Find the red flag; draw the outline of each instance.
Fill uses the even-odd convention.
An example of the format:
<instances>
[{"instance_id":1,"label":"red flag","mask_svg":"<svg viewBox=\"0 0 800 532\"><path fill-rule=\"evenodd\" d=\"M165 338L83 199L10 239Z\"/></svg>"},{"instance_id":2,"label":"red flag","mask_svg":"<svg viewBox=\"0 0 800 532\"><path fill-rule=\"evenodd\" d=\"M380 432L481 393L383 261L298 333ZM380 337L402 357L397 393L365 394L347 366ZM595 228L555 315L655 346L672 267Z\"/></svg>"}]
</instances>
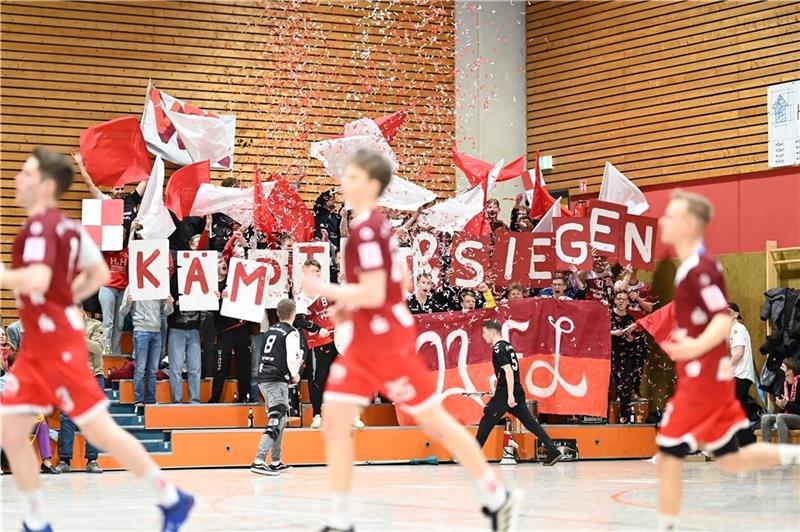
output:
<instances>
[{"instance_id":1,"label":"red flag","mask_svg":"<svg viewBox=\"0 0 800 532\"><path fill-rule=\"evenodd\" d=\"M307 242L312 240L314 231L314 217L294 187L280 176L274 175L270 179L276 183L262 209L257 206L255 216L259 228L263 233L290 233L296 242Z\"/></svg>"},{"instance_id":2,"label":"red flag","mask_svg":"<svg viewBox=\"0 0 800 532\"><path fill-rule=\"evenodd\" d=\"M464 227L460 234L469 235L479 237L487 236L491 234L491 226L484 212L482 211L470 220Z\"/></svg>"},{"instance_id":3,"label":"red flag","mask_svg":"<svg viewBox=\"0 0 800 532\"><path fill-rule=\"evenodd\" d=\"M539 166L539 152L536 151L534 167L535 177L533 180L533 185L530 211L529 215L531 219L542 219L552 206L555 200L549 193L542 183L541 174ZM561 205L561 217L571 217L573 213Z\"/></svg>"},{"instance_id":4,"label":"red flag","mask_svg":"<svg viewBox=\"0 0 800 532\"><path fill-rule=\"evenodd\" d=\"M377 118L373 120L380 129L387 142L391 143L400 128L404 122L408 111L406 110L402 110L394 113Z\"/></svg>"},{"instance_id":5,"label":"red flag","mask_svg":"<svg viewBox=\"0 0 800 532\"><path fill-rule=\"evenodd\" d=\"M149 179L152 165L140 127L138 117L131 116L118 118L86 129L80 135L80 150L84 165L96 186L117 186Z\"/></svg>"},{"instance_id":6,"label":"red flag","mask_svg":"<svg viewBox=\"0 0 800 532\"><path fill-rule=\"evenodd\" d=\"M174 172L169 179L166 188L164 204L180 220L187 216L189 216L198 190L201 184L206 183L210 183L210 162L206 160L183 167Z\"/></svg>"},{"instance_id":7,"label":"red flag","mask_svg":"<svg viewBox=\"0 0 800 532\"><path fill-rule=\"evenodd\" d=\"M462 170L473 187L487 180L489 172L493 169L494 165L465 154L458 151L457 146L453 145L452 149L453 155L453 160L456 167ZM504 166L497 178L497 183L515 178L519 176L523 173L525 165L525 156L523 155Z\"/></svg>"},{"instance_id":8,"label":"red flag","mask_svg":"<svg viewBox=\"0 0 800 532\"><path fill-rule=\"evenodd\" d=\"M674 302L671 302L655 311L639 319L636 323L649 333L659 345L668 340L674 328L675 319Z\"/></svg>"}]
</instances>

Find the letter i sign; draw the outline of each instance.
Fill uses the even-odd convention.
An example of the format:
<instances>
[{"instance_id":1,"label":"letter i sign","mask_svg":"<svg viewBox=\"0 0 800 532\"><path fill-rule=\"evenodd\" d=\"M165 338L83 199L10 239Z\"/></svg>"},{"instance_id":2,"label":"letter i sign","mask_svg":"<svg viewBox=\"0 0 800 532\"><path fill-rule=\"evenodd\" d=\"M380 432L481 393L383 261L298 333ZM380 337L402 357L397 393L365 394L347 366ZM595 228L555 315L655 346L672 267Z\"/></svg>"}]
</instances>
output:
<instances>
[{"instance_id":1,"label":"letter i sign","mask_svg":"<svg viewBox=\"0 0 800 532\"><path fill-rule=\"evenodd\" d=\"M115 199L106 200L84 199L82 203L82 224L87 232L102 251L117 251L123 249L123 200Z\"/></svg>"}]
</instances>

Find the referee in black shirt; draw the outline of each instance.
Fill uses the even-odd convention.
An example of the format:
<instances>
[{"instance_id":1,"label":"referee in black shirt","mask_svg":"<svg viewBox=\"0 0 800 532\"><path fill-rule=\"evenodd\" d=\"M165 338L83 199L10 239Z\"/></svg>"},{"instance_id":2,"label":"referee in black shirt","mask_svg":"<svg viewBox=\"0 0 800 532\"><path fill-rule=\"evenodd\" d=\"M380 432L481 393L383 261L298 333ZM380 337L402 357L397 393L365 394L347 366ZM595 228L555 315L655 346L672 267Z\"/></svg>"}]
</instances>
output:
<instances>
[{"instance_id":1,"label":"referee in black shirt","mask_svg":"<svg viewBox=\"0 0 800 532\"><path fill-rule=\"evenodd\" d=\"M497 378L495 393L486 406L478 428L477 439L482 448L491 431L501 418L508 412L520 420L526 429L536 435L539 441L547 447L547 454L543 465L552 466L564 457L527 407L525 393L520 381L517 355L510 343L502 339L502 328L500 322L492 319L484 322L482 333L484 340L492 346L492 361L495 374Z\"/></svg>"}]
</instances>

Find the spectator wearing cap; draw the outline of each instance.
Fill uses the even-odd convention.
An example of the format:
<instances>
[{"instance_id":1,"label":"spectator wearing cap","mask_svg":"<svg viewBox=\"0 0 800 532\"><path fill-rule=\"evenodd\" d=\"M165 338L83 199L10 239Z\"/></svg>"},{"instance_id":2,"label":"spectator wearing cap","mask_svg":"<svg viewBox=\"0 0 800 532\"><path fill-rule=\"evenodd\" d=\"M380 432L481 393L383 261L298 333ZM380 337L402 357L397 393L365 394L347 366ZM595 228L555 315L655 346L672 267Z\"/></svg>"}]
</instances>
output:
<instances>
[{"instance_id":1,"label":"spectator wearing cap","mask_svg":"<svg viewBox=\"0 0 800 532\"><path fill-rule=\"evenodd\" d=\"M729 306L731 314L736 320L731 327L729 335L729 346L731 354L731 362L734 369L735 387L736 396L745 412L748 413L749 393L751 385L755 383L755 370L750 336L748 331L742 322L742 318L738 304L731 302Z\"/></svg>"}]
</instances>

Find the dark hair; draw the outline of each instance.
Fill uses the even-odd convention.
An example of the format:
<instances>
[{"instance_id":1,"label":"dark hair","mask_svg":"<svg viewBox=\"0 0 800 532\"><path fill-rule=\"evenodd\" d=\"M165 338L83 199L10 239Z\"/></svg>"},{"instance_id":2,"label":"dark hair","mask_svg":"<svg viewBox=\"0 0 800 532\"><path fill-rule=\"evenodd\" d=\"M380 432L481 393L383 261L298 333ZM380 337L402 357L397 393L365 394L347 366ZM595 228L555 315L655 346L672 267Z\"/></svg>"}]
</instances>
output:
<instances>
[{"instance_id":1,"label":"dark hair","mask_svg":"<svg viewBox=\"0 0 800 532\"><path fill-rule=\"evenodd\" d=\"M296 309L296 305L293 300L287 299L283 299L278 302L276 310L278 317L281 321L287 320L292 317L295 313Z\"/></svg>"},{"instance_id":2,"label":"dark hair","mask_svg":"<svg viewBox=\"0 0 800 532\"><path fill-rule=\"evenodd\" d=\"M305 267L312 266L321 269L321 265L319 261L315 259L308 259L304 262L303 266Z\"/></svg>"},{"instance_id":3,"label":"dark hair","mask_svg":"<svg viewBox=\"0 0 800 532\"><path fill-rule=\"evenodd\" d=\"M493 204L499 207L499 200L495 198L491 198L486 200L485 205Z\"/></svg>"},{"instance_id":4,"label":"dark hair","mask_svg":"<svg viewBox=\"0 0 800 532\"><path fill-rule=\"evenodd\" d=\"M36 147L32 152L32 156L37 160L40 173L42 177L55 181L56 185L56 197L60 197L65 192L69 189L73 181L74 173L73 166L63 154L52 151L42 147Z\"/></svg>"},{"instance_id":5,"label":"dark hair","mask_svg":"<svg viewBox=\"0 0 800 532\"><path fill-rule=\"evenodd\" d=\"M291 240L293 241L295 240L293 236L288 233L284 233L280 236L279 240L279 244L282 246L287 240Z\"/></svg>"},{"instance_id":6,"label":"dark hair","mask_svg":"<svg viewBox=\"0 0 800 532\"><path fill-rule=\"evenodd\" d=\"M391 180L393 170L390 161L383 155L375 151L360 149L350 158L348 164L365 170L370 178L378 181L380 185L380 189L379 194L382 194L389 184Z\"/></svg>"},{"instance_id":7,"label":"dark hair","mask_svg":"<svg viewBox=\"0 0 800 532\"><path fill-rule=\"evenodd\" d=\"M419 274L418 273L416 280L418 281L422 279L423 278L427 278L432 281L433 281L433 278L431 274L427 272L423 272Z\"/></svg>"},{"instance_id":8,"label":"dark hair","mask_svg":"<svg viewBox=\"0 0 800 532\"><path fill-rule=\"evenodd\" d=\"M782 362L783 366L784 365L796 375L800 375L800 360L791 357L789 358L785 358Z\"/></svg>"},{"instance_id":9,"label":"dark hair","mask_svg":"<svg viewBox=\"0 0 800 532\"><path fill-rule=\"evenodd\" d=\"M225 187L233 188L237 187L237 181L235 178L229 177L230 178L226 178L221 181L220 186Z\"/></svg>"},{"instance_id":10,"label":"dark hair","mask_svg":"<svg viewBox=\"0 0 800 532\"><path fill-rule=\"evenodd\" d=\"M738 304L733 302L729 302L729 308L738 314L738 318L739 320L743 320L743 318L741 314L740 308Z\"/></svg>"},{"instance_id":11,"label":"dark hair","mask_svg":"<svg viewBox=\"0 0 800 532\"><path fill-rule=\"evenodd\" d=\"M497 331L498 333L502 332L502 325L498 320L494 319L490 319L483 322L483 328Z\"/></svg>"}]
</instances>

